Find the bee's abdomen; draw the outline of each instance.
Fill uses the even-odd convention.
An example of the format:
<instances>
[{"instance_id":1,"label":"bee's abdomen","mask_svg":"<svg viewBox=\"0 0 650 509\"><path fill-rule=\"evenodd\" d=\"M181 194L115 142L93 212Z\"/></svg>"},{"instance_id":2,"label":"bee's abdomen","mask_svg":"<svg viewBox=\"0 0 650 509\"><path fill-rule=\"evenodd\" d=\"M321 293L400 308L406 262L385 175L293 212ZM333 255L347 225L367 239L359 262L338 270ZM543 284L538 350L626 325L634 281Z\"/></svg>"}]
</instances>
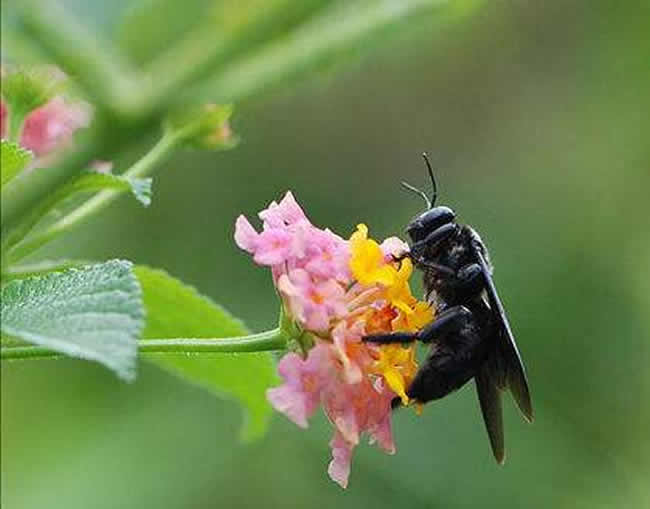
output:
<instances>
[{"instance_id":1,"label":"bee's abdomen","mask_svg":"<svg viewBox=\"0 0 650 509\"><path fill-rule=\"evenodd\" d=\"M424 403L432 400L439 399L460 388L475 375L477 369L469 368L466 364L455 362L452 358L444 359L439 358L435 361L429 359L421 367L407 392L409 397L419 402ZM441 366L439 361L445 365Z\"/></svg>"}]
</instances>

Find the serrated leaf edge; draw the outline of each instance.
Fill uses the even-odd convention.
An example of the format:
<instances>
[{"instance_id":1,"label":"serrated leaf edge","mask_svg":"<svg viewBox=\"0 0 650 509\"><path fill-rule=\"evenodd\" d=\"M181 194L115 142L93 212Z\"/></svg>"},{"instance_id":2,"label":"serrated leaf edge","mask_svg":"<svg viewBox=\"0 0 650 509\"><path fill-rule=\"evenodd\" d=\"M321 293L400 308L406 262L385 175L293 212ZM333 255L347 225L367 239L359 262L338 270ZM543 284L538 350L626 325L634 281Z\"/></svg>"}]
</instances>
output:
<instances>
[{"instance_id":1,"label":"serrated leaf edge","mask_svg":"<svg viewBox=\"0 0 650 509\"><path fill-rule=\"evenodd\" d=\"M136 312L128 315L134 319L134 326L133 337L137 340L141 335L146 323L146 311L143 302L143 292L139 281L134 271L134 264L128 260L114 259L98 264L93 264L78 268L71 268L61 271L54 271L43 275L33 276L24 279L12 280L2 288L2 293L9 291L16 291L27 282L34 282L40 284L47 284L47 281L64 274L82 273L101 265L122 265L132 277L126 289L133 292L133 297L141 303ZM108 362L100 355L92 351L84 351L78 346L63 342L59 342L56 338L52 338L52 344L58 346L60 352L71 357L87 360L95 361L109 368L126 381L133 381L136 375L137 349L137 344L134 340L135 353L133 365L123 369ZM32 334L27 334L23 331L16 331L13 327L7 326L2 322L0 326L1 330L11 336L33 343ZM3 312L6 306L1 306Z\"/></svg>"}]
</instances>

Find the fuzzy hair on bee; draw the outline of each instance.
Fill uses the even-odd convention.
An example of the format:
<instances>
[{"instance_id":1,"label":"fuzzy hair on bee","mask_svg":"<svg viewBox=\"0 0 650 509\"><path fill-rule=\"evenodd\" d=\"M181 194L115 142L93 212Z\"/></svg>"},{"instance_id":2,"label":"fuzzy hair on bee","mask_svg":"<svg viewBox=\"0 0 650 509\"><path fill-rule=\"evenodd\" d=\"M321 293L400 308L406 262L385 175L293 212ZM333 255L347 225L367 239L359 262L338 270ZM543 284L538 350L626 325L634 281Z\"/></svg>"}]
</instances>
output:
<instances>
[{"instance_id":1,"label":"fuzzy hair on bee","mask_svg":"<svg viewBox=\"0 0 650 509\"><path fill-rule=\"evenodd\" d=\"M533 410L524 363L519 352L505 311L493 281L493 269L486 246L477 232L470 226L457 223L455 211L445 206L435 206L437 195L437 185L428 157L425 152L423 156L433 188L431 199L423 191L403 182L405 188L421 196L427 204L427 209L407 224L406 231L410 239L410 250L401 257L409 257L415 267L422 272L426 299L436 310L436 318L416 333L394 333L366 336L363 340L379 344L421 342L430 345L429 352L407 391L408 397L416 403L425 403L445 397L474 379L483 418L494 457L501 465L505 459L505 450L501 398L501 393L509 389L525 420L533 422Z\"/></svg>"}]
</instances>

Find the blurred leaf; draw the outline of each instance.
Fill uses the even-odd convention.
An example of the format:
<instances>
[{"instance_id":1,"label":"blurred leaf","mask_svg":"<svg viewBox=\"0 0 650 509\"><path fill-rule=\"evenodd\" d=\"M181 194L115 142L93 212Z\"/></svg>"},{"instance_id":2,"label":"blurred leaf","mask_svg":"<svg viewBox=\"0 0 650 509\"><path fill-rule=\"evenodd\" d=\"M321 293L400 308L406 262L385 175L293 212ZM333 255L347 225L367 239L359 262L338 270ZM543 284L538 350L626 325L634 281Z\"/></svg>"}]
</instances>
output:
<instances>
[{"instance_id":1,"label":"blurred leaf","mask_svg":"<svg viewBox=\"0 0 650 509\"><path fill-rule=\"evenodd\" d=\"M127 10L119 27L117 38L120 47L136 64L142 64L150 60L160 52L175 44L198 24L205 22L206 14L210 8L214 4L214 0L186 0L182 2L175 0L146 0L135 3ZM164 30L160 25L164 21Z\"/></svg>"},{"instance_id":2,"label":"blurred leaf","mask_svg":"<svg viewBox=\"0 0 650 509\"><path fill-rule=\"evenodd\" d=\"M207 77L216 73L243 53L250 53L266 42L282 36L311 17L329 3L325 0L305 0L298 2L291 0L242 0L235 2L213 2L211 8L196 17L196 22L188 32L164 45L146 67L145 73L156 86L141 96L142 111L152 111L171 102L177 102L183 91ZM157 26L168 21L159 14L148 12L144 25ZM186 95L187 103L197 102L190 96ZM177 10L180 4L175 2L173 9ZM207 101L213 101L212 96L206 96ZM178 13L181 18L185 13Z\"/></svg>"},{"instance_id":3,"label":"blurred leaf","mask_svg":"<svg viewBox=\"0 0 650 509\"><path fill-rule=\"evenodd\" d=\"M275 368L271 356L266 353L196 355L166 354L149 354L145 356L160 366L181 377L205 388L222 397L236 398L248 410L248 418L242 431L242 438L251 439L261 436L266 430L271 413L271 409L266 400L265 391L275 380ZM147 319L143 339L227 337L243 335L249 333L244 325L211 300L164 272L139 265L135 270L142 287Z\"/></svg>"},{"instance_id":4,"label":"blurred leaf","mask_svg":"<svg viewBox=\"0 0 650 509\"><path fill-rule=\"evenodd\" d=\"M96 190L111 189L127 191L131 191L137 200L145 206L150 205L152 192L152 178L139 178L116 175L110 173L88 172L83 174L72 182L67 192L98 191Z\"/></svg>"},{"instance_id":5,"label":"blurred leaf","mask_svg":"<svg viewBox=\"0 0 650 509\"><path fill-rule=\"evenodd\" d=\"M129 380L134 379L137 348L136 340L143 324L143 313L140 288L133 274L131 262L113 260L106 263L9 282L2 290L2 342L17 338L75 357L99 362L113 370L122 378Z\"/></svg>"},{"instance_id":6,"label":"blurred leaf","mask_svg":"<svg viewBox=\"0 0 650 509\"><path fill-rule=\"evenodd\" d=\"M405 26L407 20L417 15L426 15L427 11L446 4L447 0L404 0L398 3L382 0L359 1L331 2L317 15L267 44L236 59L200 84L197 90L192 90L189 95L195 97L208 97L227 102L240 100L263 90L268 90L269 86L325 64L354 54L353 49L361 47L367 48L389 30Z\"/></svg>"},{"instance_id":7,"label":"blurred leaf","mask_svg":"<svg viewBox=\"0 0 650 509\"><path fill-rule=\"evenodd\" d=\"M0 186L3 186L23 170L28 165L32 158L32 153L24 149L14 142L3 139L0 146Z\"/></svg>"},{"instance_id":8,"label":"blurred leaf","mask_svg":"<svg viewBox=\"0 0 650 509\"><path fill-rule=\"evenodd\" d=\"M19 2L12 2L6 9L15 19L15 24L20 26L22 36L35 46L32 50L40 52L44 60L55 65L69 76L74 76L75 87L83 91L94 107L97 120L103 109L117 114L111 119L131 117L134 106L131 99L138 88L135 73L129 64L86 20L77 19L72 8L59 2L43 2L39 0L23 0Z\"/></svg>"}]
</instances>

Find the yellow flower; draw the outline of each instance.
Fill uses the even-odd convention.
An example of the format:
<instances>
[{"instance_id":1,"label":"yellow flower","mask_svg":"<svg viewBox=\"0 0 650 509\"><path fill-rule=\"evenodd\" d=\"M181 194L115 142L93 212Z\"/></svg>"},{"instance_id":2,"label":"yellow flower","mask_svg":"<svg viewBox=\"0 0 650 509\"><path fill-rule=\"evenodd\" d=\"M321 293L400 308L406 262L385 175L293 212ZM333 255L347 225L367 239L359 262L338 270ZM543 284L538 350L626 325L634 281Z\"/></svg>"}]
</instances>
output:
<instances>
[{"instance_id":1,"label":"yellow flower","mask_svg":"<svg viewBox=\"0 0 650 509\"><path fill-rule=\"evenodd\" d=\"M434 313L432 308L428 303L421 301L417 301L409 313L401 311L397 317L392 320L391 324L394 331L409 331L414 332L421 329L433 320Z\"/></svg>"},{"instance_id":2,"label":"yellow flower","mask_svg":"<svg viewBox=\"0 0 650 509\"><path fill-rule=\"evenodd\" d=\"M415 360L415 346L407 347L406 348L396 344L391 344L382 346L379 351L379 359L373 364L373 371L382 376L392 391L396 393L401 399L404 405L408 405L409 399L406 393L406 389L412 380L417 370L417 364Z\"/></svg>"},{"instance_id":3,"label":"yellow flower","mask_svg":"<svg viewBox=\"0 0 650 509\"><path fill-rule=\"evenodd\" d=\"M380 284L385 288L385 297L392 308L399 312L398 316L392 319L392 330L407 331L417 331L432 320L433 312L427 303L418 301L413 295L408 281L413 273L413 264L409 258L402 259L398 270L392 263L387 263L378 243L368 237L368 229L366 225L360 224L350 238L351 258L349 263L353 276L359 283L365 286Z\"/></svg>"},{"instance_id":4,"label":"yellow flower","mask_svg":"<svg viewBox=\"0 0 650 509\"><path fill-rule=\"evenodd\" d=\"M394 283L397 272L395 268L390 265L385 263L384 256L378 243L371 239L368 239L368 228L363 224L357 225L357 231L353 233L350 239L351 257L349 264L350 268L355 279L362 285L368 286L379 283L385 286L390 286Z\"/></svg>"},{"instance_id":5,"label":"yellow flower","mask_svg":"<svg viewBox=\"0 0 650 509\"><path fill-rule=\"evenodd\" d=\"M399 270L395 270L395 277L392 285L387 288L387 299L390 301L391 305L408 314L413 312L411 308L417 301L412 294L408 281L412 274L413 268L411 260L406 257L401 263Z\"/></svg>"}]
</instances>

